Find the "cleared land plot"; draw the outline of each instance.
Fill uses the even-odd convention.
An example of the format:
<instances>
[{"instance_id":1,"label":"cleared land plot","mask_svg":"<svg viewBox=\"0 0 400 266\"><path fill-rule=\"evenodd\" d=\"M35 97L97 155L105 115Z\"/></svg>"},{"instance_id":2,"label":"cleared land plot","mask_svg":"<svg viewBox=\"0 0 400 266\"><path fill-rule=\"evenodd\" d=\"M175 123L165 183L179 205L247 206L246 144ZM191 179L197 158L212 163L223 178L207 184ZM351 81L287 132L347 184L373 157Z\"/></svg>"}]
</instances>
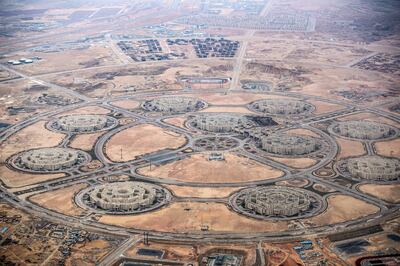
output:
<instances>
[{"instance_id":1,"label":"cleared land plot","mask_svg":"<svg viewBox=\"0 0 400 266\"><path fill-rule=\"evenodd\" d=\"M92 149L94 146L97 140L104 132L97 132L99 133L88 134L84 134L76 135L73 139L69 144L69 147L73 148L80 149L88 151Z\"/></svg>"},{"instance_id":2,"label":"cleared land plot","mask_svg":"<svg viewBox=\"0 0 400 266\"><path fill-rule=\"evenodd\" d=\"M192 182L212 183L243 182L276 178L282 176L283 172L277 169L259 163L253 160L228 153L226 153L224 161L210 161L207 154L197 154L179 161L164 165L150 168L149 167L141 168L138 172L143 175L154 177L158 177L172 179L181 181Z\"/></svg>"},{"instance_id":3,"label":"cleared land plot","mask_svg":"<svg viewBox=\"0 0 400 266\"><path fill-rule=\"evenodd\" d=\"M136 156L164 149L176 149L182 146L187 142L185 137L174 132L169 131L153 125L147 124L135 126L124 130L112 136L106 145L106 155L113 161L128 161L134 159Z\"/></svg>"},{"instance_id":4,"label":"cleared land plot","mask_svg":"<svg viewBox=\"0 0 400 266\"><path fill-rule=\"evenodd\" d=\"M77 114L107 114L111 112L109 109L104 108L97 106L86 106L88 107L84 107L76 109L62 113L62 116L66 115Z\"/></svg>"},{"instance_id":5,"label":"cleared land plot","mask_svg":"<svg viewBox=\"0 0 400 266\"><path fill-rule=\"evenodd\" d=\"M173 194L179 197L186 197L207 198L223 198L227 197L232 193L242 188L238 187L223 187L219 188L213 187L198 187L178 186L170 185L166 187L171 190Z\"/></svg>"},{"instance_id":6,"label":"cleared land plot","mask_svg":"<svg viewBox=\"0 0 400 266\"><path fill-rule=\"evenodd\" d=\"M287 229L287 222L275 222L263 221L247 218L229 210L224 204L216 203L194 203L174 203L165 208L153 212L140 215L122 216L115 216L105 215L100 218L99 221L106 224L110 224L133 228L139 228L147 230L154 230L166 232L195 232L201 230L202 225L208 225L211 232L234 232L238 233L249 232L275 232ZM155 221L163 221L161 222L153 222Z\"/></svg>"},{"instance_id":7,"label":"cleared land plot","mask_svg":"<svg viewBox=\"0 0 400 266\"><path fill-rule=\"evenodd\" d=\"M36 174L24 173L19 171L15 171L10 169L3 165L1 166L0 167L0 178L1 180L6 186L11 187L21 187L35 184L41 182L47 181L59 178L64 176L66 175L62 173L52 174Z\"/></svg>"},{"instance_id":8,"label":"cleared land plot","mask_svg":"<svg viewBox=\"0 0 400 266\"><path fill-rule=\"evenodd\" d=\"M368 215L373 214L379 211L378 207L355 198L351 196L343 195L335 195L328 197L328 206L327 210L323 213L310 219L312 221L318 225L324 225L338 223L357 219Z\"/></svg>"},{"instance_id":9,"label":"cleared land plot","mask_svg":"<svg viewBox=\"0 0 400 266\"><path fill-rule=\"evenodd\" d=\"M45 128L45 121L39 121L19 131L3 142L0 146L0 154L1 162L3 162L12 155L22 151L31 149L35 148L52 147L56 146L62 141L65 136L64 134L54 132L50 131Z\"/></svg>"},{"instance_id":10,"label":"cleared land plot","mask_svg":"<svg viewBox=\"0 0 400 266\"><path fill-rule=\"evenodd\" d=\"M41 74L54 72L68 70L79 69L89 67L110 65L118 63L111 49L108 48L104 45L93 45L83 49L63 50L51 53L35 52L34 54L31 52L20 53L8 60L13 60L22 57L28 58L34 56L38 56L43 59L32 64L21 65L16 67L17 70L22 71L28 74Z\"/></svg>"},{"instance_id":11,"label":"cleared land plot","mask_svg":"<svg viewBox=\"0 0 400 266\"><path fill-rule=\"evenodd\" d=\"M73 216L77 216L83 213L82 209L75 205L74 200L74 195L81 190L87 187L87 184L79 184L40 194L30 197L30 201L41 206L60 213Z\"/></svg>"},{"instance_id":12,"label":"cleared land plot","mask_svg":"<svg viewBox=\"0 0 400 266\"><path fill-rule=\"evenodd\" d=\"M400 186L399 184L387 185L367 184L359 186L359 190L363 192L392 203L400 203Z\"/></svg>"},{"instance_id":13,"label":"cleared land plot","mask_svg":"<svg viewBox=\"0 0 400 266\"><path fill-rule=\"evenodd\" d=\"M400 157L400 139L398 138L393 140L380 142L375 143L374 145L378 154L385 156L394 157Z\"/></svg>"},{"instance_id":14,"label":"cleared land plot","mask_svg":"<svg viewBox=\"0 0 400 266\"><path fill-rule=\"evenodd\" d=\"M349 140L340 138L336 138L337 143L338 142L340 150L339 151L338 159L353 156L359 156L365 154L366 154L366 152L362 143L358 141Z\"/></svg>"},{"instance_id":15,"label":"cleared land plot","mask_svg":"<svg viewBox=\"0 0 400 266\"><path fill-rule=\"evenodd\" d=\"M186 118L184 117L175 117L171 118L168 118L163 120L163 122L164 122L171 125L183 128L185 127L184 124L186 120Z\"/></svg>"},{"instance_id":16,"label":"cleared land plot","mask_svg":"<svg viewBox=\"0 0 400 266\"><path fill-rule=\"evenodd\" d=\"M266 41L254 40L249 43L246 56L250 58L259 58L264 55L267 56L271 60L286 60L290 61L301 62L337 65L347 64L368 54L370 51L363 48L356 48L352 46L345 46L343 45L337 46L329 44L304 42L300 41L286 40L270 40Z\"/></svg>"},{"instance_id":17,"label":"cleared land plot","mask_svg":"<svg viewBox=\"0 0 400 266\"><path fill-rule=\"evenodd\" d=\"M136 108L140 106L140 103L138 101L127 99L129 100L123 100L115 101L111 102L112 104L118 107L126 109L132 109Z\"/></svg>"},{"instance_id":18,"label":"cleared land plot","mask_svg":"<svg viewBox=\"0 0 400 266\"><path fill-rule=\"evenodd\" d=\"M316 164L317 162L316 160L309 158L290 158L272 157L268 157L273 160L284 164L290 167L297 168L307 168L312 166Z\"/></svg>"}]
</instances>

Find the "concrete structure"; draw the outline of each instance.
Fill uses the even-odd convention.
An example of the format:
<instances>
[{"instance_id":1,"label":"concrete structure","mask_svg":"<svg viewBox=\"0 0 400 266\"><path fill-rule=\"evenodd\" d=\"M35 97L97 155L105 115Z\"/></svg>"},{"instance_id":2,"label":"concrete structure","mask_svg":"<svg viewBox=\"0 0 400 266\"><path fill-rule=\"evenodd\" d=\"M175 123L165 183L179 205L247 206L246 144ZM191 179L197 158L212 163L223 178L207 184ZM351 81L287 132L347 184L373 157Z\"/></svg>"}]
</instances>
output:
<instances>
[{"instance_id":1,"label":"concrete structure","mask_svg":"<svg viewBox=\"0 0 400 266\"><path fill-rule=\"evenodd\" d=\"M246 208L254 211L259 214L263 215L272 216L280 215L285 216L292 216L307 210L310 206L311 202L307 193L305 193L301 190L296 188L278 187L266 187L264 188L256 189L248 193L247 194L244 201Z\"/></svg>"},{"instance_id":2,"label":"concrete structure","mask_svg":"<svg viewBox=\"0 0 400 266\"><path fill-rule=\"evenodd\" d=\"M64 132L75 133L82 133L93 132L105 129L109 129L117 124L117 120L111 117L103 115L89 114L85 114L81 115L72 115L64 116L54 120L49 123L49 128L55 130Z\"/></svg>"},{"instance_id":3,"label":"concrete structure","mask_svg":"<svg viewBox=\"0 0 400 266\"><path fill-rule=\"evenodd\" d=\"M328 129L331 133L341 136L354 139L363 140L373 140L389 138L396 136L398 130L394 127L386 124L369 121L344 121L342 122L338 122L331 125Z\"/></svg>"},{"instance_id":4,"label":"concrete structure","mask_svg":"<svg viewBox=\"0 0 400 266\"><path fill-rule=\"evenodd\" d=\"M45 148L30 150L21 153L14 156L11 162L13 166L17 168L30 170L37 171L55 171L64 169L68 169L72 167L80 165L87 161L90 156L82 151L73 149L65 148L59 148Z\"/></svg>"},{"instance_id":5,"label":"concrete structure","mask_svg":"<svg viewBox=\"0 0 400 266\"><path fill-rule=\"evenodd\" d=\"M208 105L203 101L195 98L189 97L178 96L174 97L173 95L169 97L162 97L146 101L140 106L147 111L157 112L168 113L176 114L174 113L182 113L198 111L205 108Z\"/></svg>"},{"instance_id":6,"label":"concrete structure","mask_svg":"<svg viewBox=\"0 0 400 266\"><path fill-rule=\"evenodd\" d=\"M142 206L143 207L147 207L151 205L155 202L156 198L156 191L152 186L148 185L129 182L122 183L116 183L99 186L94 189L89 193L90 199L92 201L99 207L106 210L121 210L126 211L135 210Z\"/></svg>"},{"instance_id":7,"label":"concrete structure","mask_svg":"<svg viewBox=\"0 0 400 266\"><path fill-rule=\"evenodd\" d=\"M244 189L231 196L229 203L234 210L242 214L255 218L273 220L286 220L310 217L322 210L326 204L324 200L317 194L308 190L294 187L278 186L258 186Z\"/></svg>"},{"instance_id":8,"label":"concrete structure","mask_svg":"<svg viewBox=\"0 0 400 266\"><path fill-rule=\"evenodd\" d=\"M311 153L317 150L322 146L319 140L313 137L303 135L285 134L275 134L265 137L261 137L261 148L266 151L270 153L282 155L302 155Z\"/></svg>"},{"instance_id":9,"label":"concrete structure","mask_svg":"<svg viewBox=\"0 0 400 266\"><path fill-rule=\"evenodd\" d=\"M299 116L311 114L315 110L315 106L309 103L303 101L286 99L264 99L262 100L256 101L249 104L249 109L271 115L288 116Z\"/></svg>"},{"instance_id":10,"label":"concrete structure","mask_svg":"<svg viewBox=\"0 0 400 266\"><path fill-rule=\"evenodd\" d=\"M211 132L222 133L226 133L233 132L237 127L246 128L251 128L255 124L244 116L234 114L220 113L213 113L211 114L206 114L197 116L191 120L191 125L201 130Z\"/></svg>"},{"instance_id":11,"label":"concrete structure","mask_svg":"<svg viewBox=\"0 0 400 266\"><path fill-rule=\"evenodd\" d=\"M100 212L115 214L132 214L152 210L166 204L170 197L170 193L162 187L148 183L127 181L125 182L119 182L103 184L88 188L81 191L76 197L77 204L83 207L90 207L90 208Z\"/></svg>"},{"instance_id":12,"label":"concrete structure","mask_svg":"<svg viewBox=\"0 0 400 266\"><path fill-rule=\"evenodd\" d=\"M352 158L348 159L347 164L347 168L351 175L356 178L364 179L368 180L387 181L395 180L400 178L400 160L396 158L388 158L377 156L361 156L363 157Z\"/></svg>"}]
</instances>

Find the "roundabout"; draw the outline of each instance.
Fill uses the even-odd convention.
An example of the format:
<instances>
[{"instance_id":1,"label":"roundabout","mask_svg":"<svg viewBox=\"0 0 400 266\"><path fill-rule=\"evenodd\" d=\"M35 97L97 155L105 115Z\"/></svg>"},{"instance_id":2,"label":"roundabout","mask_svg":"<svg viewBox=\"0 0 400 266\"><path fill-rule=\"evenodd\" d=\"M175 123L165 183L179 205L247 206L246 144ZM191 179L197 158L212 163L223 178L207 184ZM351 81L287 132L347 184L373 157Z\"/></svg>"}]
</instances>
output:
<instances>
[{"instance_id":1,"label":"roundabout","mask_svg":"<svg viewBox=\"0 0 400 266\"><path fill-rule=\"evenodd\" d=\"M196 150L205 151L221 151L230 150L235 148L239 146L239 141L233 138L221 136L216 136L218 137L206 137L200 138L195 140L193 145Z\"/></svg>"}]
</instances>

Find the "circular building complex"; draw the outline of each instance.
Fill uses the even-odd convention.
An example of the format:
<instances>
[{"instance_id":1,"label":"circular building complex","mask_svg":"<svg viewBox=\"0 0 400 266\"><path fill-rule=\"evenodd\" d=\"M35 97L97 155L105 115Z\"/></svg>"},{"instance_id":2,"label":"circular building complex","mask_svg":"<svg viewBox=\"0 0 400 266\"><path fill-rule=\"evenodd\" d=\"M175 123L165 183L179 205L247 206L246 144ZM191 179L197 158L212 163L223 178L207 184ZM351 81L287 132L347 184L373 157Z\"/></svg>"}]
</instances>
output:
<instances>
[{"instance_id":1,"label":"circular building complex","mask_svg":"<svg viewBox=\"0 0 400 266\"><path fill-rule=\"evenodd\" d=\"M303 101L287 99L265 99L256 101L249 104L249 109L254 110L252 111L260 112L271 115L284 116L302 116L311 114L315 110L315 106L309 103Z\"/></svg>"},{"instance_id":2,"label":"circular building complex","mask_svg":"<svg viewBox=\"0 0 400 266\"><path fill-rule=\"evenodd\" d=\"M230 199L230 203L235 210L241 213L255 218L280 219L293 219L302 218L313 215L321 209L324 204L322 198L318 195L305 189L281 186L270 186L266 187L257 187L241 190Z\"/></svg>"},{"instance_id":3,"label":"circular building complex","mask_svg":"<svg viewBox=\"0 0 400 266\"><path fill-rule=\"evenodd\" d=\"M338 165L339 172L345 176L360 180L385 181L389 181L398 180L400 177L400 160L396 158L390 158L372 155L367 155L369 156L364 156L346 159L339 162Z\"/></svg>"},{"instance_id":4,"label":"circular building complex","mask_svg":"<svg viewBox=\"0 0 400 266\"><path fill-rule=\"evenodd\" d=\"M48 127L53 130L70 133L90 133L102 130L109 129L117 125L117 120L111 117L103 115L89 114L85 114L83 115L72 115L64 116L49 122Z\"/></svg>"},{"instance_id":5,"label":"circular building complex","mask_svg":"<svg viewBox=\"0 0 400 266\"><path fill-rule=\"evenodd\" d=\"M280 155L292 155L292 156L309 154L318 150L321 148L322 144L320 140L316 138L310 136L290 134L275 134L265 137L261 137L260 144L261 148L265 151L269 153Z\"/></svg>"},{"instance_id":6,"label":"circular building complex","mask_svg":"<svg viewBox=\"0 0 400 266\"><path fill-rule=\"evenodd\" d=\"M256 123L249 119L245 116L241 115L224 113L212 113L208 114L204 114L198 115L189 120L189 125L203 131L218 133L228 133L233 132L237 129L242 128L250 128L256 126Z\"/></svg>"},{"instance_id":7,"label":"circular building complex","mask_svg":"<svg viewBox=\"0 0 400 266\"><path fill-rule=\"evenodd\" d=\"M77 167L89 161L91 157L86 153L82 151L73 149L65 148L42 148L40 149L29 150L18 154L12 157L10 161L13 167L21 170L42 172L67 170L74 167Z\"/></svg>"},{"instance_id":8,"label":"circular building complex","mask_svg":"<svg viewBox=\"0 0 400 266\"><path fill-rule=\"evenodd\" d=\"M328 129L333 134L352 139L363 140L374 140L391 138L397 135L398 130L394 127L389 125L375 122L367 121L344 121L342 122L337 122L331 125Z\"/></svg>"},{"instance_id":9,"label":"circular building complex","mask_svg":"<svg viewBox=\"0 0 400 266\"><path fill-rule=\"evenodd\" d=\"M193 112L198 111L205 108L208 105L203 101L195 98L189 97L177 96L173 97L172 95L168 97L162 97L146 101L140 106L145 110L153 112L159 112L171 114L177 114L182 113Z\"/></svg>"},{"instance_id":10,"label":"circular building complex","mask_svg":"<svg viewBox=\"0 0 400 266\"><path fill-rule=\"evenodd\" d=\"M163 187L151 184L139 182L117 182L115 183L98 185L84 190L78 193L76 200L81 207L88 207L99 212L117 214L133 214L153 210L160 207L168 202L171 198L169 191L164 188Z\"/></svg>"}]
</instances>

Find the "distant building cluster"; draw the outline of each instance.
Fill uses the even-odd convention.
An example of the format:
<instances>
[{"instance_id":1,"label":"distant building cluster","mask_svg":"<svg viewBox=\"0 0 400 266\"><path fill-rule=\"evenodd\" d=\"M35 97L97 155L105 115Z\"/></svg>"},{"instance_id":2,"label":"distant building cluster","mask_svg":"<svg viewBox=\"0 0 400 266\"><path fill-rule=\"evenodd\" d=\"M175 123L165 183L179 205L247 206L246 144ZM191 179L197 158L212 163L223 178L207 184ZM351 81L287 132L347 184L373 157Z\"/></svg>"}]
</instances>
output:
<instances>
[{"instance_id":1,"label":"distant building cluster","mask_svg":"<svg viewBox=\"0 0 400 266\"><path fill-rule=\"evenodd\" d=\"M311 153L315 151L321 147L321 143L316 138L308 136L303 135L285 134L277 134L268 136L261 138L261 145L262 149L270 153L282 155L302 155Z\"/></svg>"},{"instance_id":2,"label":"distant building cluster","mask_svg":"<svg viewBox=\"0 0 400 266\"><path fill-rule=\"evenodd\" d=\"M377 156L361 156L363 157L352 158L348 159L347 166L348 170L353 177L361 179L383 181L388 181L395 180L400 178L400 160L396 158L389 158Z\"/></svg>"},{"instance_id":3,"label":"distant building cluster","mask_svg":"<svg viewBox=\"0 0 400 266\"><path fill-rule=\"evenodd\" d=\"M83 164L84 162L88 161L89 157L87 154L79 150L72 149L68 148L56 148L43 148L25 151L15 156L14 157L11 162L14 167L21 169L25 169L35 171L56 171L66 169Z\"/></svg>"},{"instance_id":4,"label":"distant building cluster","mask_svg":"<svg viewBox=\"0 0 400 266\"><path fill-rule=\"evenodd\" d=\"M379 53L364 59L352 66L354 67L365 70L379 71L380 72L394 74L400 74L400 55L394 55L383 53Z\"/></svg>"},{"instance_id":5,"label":"distant building cluster","mask_svg":"<svg viewBox=\"0 0 400 266\"><path fill-rule=\"evenodd\" d=\"M189 40L185 39L178 39L174 40L168 39L167 41L168 45L186 45L191 44L193 47L198 58L217 57L234 57L239 47L239 41L233 41L226 39L222 38L218 39L214 38L207 38L203 39L193 39Z\"/></svg>"},{"instance_id":6,"label":"distant building cluster","mask_svg":"<svg viewBox=\"0 0 400 266\"><path fill-rule=\"evenodd\" d=\"M91 114L84 114L80 115L70 115L61 117L49 122L49 127L52 129L61 131L65 132L76 133L84 133L93 132L101 130L115 126L117 124L117 120L111 117L103 115Z\"/></svg>"},{"instance_id":7,"label":"distant building cluster","mask_svg":"<svg viewBox=\"0 0 400 266\"><path fill-rule=\"evenodd\" d=\"M391 126L385 124L369 121L343 121L332 124L328 129L335 134L345 137L356 139L365 140L373 140L389 138L395 136L397 133L397 129Z\"/></svg>"},{"instance_id":8,"label":"distant building cluster","mask_svg":"<svg viewBox=\"0 0 400 266\"><path fill-rule=\"evenodd\" d=\"M217 114L197 115L192 121L192 125L197 128L204 131L222 133L226 133L234 131L238 127L245 127L245 128L253 126L255 124L244 116L237 115L231 114L221 114L215 113Z\"/></svg>"},{"instance_id":9,"label":"distant building cluster","mask_svg":"<svg viewBox=\"0 0 400 266\"><path fill-rule=\"evenodd\" d=\"M101 186L98 186L89 193L90 199L93 202L99 207L106 210L126 211L130 211L135 210L141 207L147 207L153 204L156 200L156 192L154 188L150 185L143 184L143 183L124 182L122 183L114 183Z\"/></svg>"},{"instance_id":10,"label":"distant building cluster","mask_svg":"<svg viewBox=\"0 0 400 266\"><path fill-rule=\"evenodd\" d=\"M21 58L17 60L10 60L6 63L13 65L30 64L36 61L41 60L41 58L39 57L33 57L31 58Z\"/></svg>"},{"instance_id":11,"label":"distant building cluster","mask_svg":"<svg viewBox=\"0 0 400 266\"><path fill-rule=\"evenodd\" d=\"M146 40L130 41L119 41L118 44L119 48L130 57L135 61L161 61L174 59L185 58L185 53L176 53L172 52L168 53L164 52L161 46L159 41L155 39L144 39Z\"/></svg>"},{"instance_id":12,"label":"distant building cluster","mask_svg":"<svg viewBox=\"0 0 400 266\"><path fill-rule=\"evenodd\" d=\"M302 31L309 32L315 30L316 20L308 14L303 12L291 12L287 13L275 11L261 17L252 15L238 16L224 16L216 14L204 14L184 17L177 20L179 23L194 25L203 25L219 27L241 28L245 28L259 30L293 31Z\"/></svg>"},{"instance_id":13,"label":"distant building cluster","mask_svg":"<svg viewBox=\"0 0 400 266\"><path fill-rule=\"evenodd\" d=\"M76 199L79 206L92 208L95 211L99 211L104 213L121 214L127 214L138 213L153 210L167 203L170 197L170 194L167 190L160 186L152 184L140 182L124 181L126 182L119 182L97 185L83 190L77 194Z\"/></svg>"},{"instance_id":14,"label":"distant building cluster","mask_svg":"<svg viewBox=\"0 0 400 266\"><path fill-rule=\"evenodd\" d=\"M170 97L161 97L146 101L140 106L147 111L155 112L170 113L174 114L175 113L179 113L194 112L203 109L208 105L203 101L195 98L189 97L175 96L177 97L168 96Z\"/></svg>"},{"instance_id":15,"label":"distant building cluster","mask_svg":"<svg viewBox=\"0 0 400 266\"><path fill-rule=\"evenodd\" d=\"M286 99L265 99L257 101L250 104L249 108L256 111L272 115L291 116L291 115L296 116L306 115L311 113L315 110L315 106L309 103L303 101Z\"/></svg>"}]
</instances>

